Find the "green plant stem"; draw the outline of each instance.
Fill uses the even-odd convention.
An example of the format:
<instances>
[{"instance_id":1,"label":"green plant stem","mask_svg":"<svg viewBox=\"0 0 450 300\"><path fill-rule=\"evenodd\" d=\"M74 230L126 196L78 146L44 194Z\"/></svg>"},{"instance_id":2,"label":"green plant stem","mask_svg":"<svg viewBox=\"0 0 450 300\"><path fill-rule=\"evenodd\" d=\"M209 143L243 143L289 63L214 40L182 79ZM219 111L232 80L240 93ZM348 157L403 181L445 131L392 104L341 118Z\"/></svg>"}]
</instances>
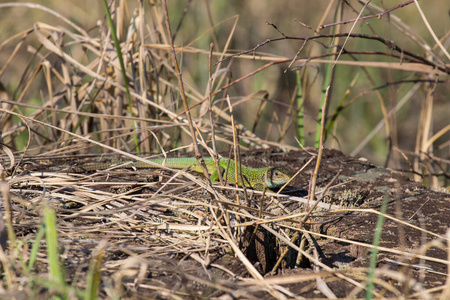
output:
<instances>
[{"instance_id":1,"label":"green plant stem","mask_svg":"<svg viewBox=\"0 0 450 300\"><path fill-rule=\"evenodd\" d=\"M387 193L383 196L383 202L380 210L380 214L377 220L374 237L373 244L374 247L371 250L370 266L369 267L368 280L366 294L366 299L369 300L373 298L374 282L378 251L378 247L381 239L382 230L384 222L384 214L385 214L389 197Z\"/></svg>"},{"instance_id":2,"label":"green plant stem","mask_svg":"<svg viewBox=\"0 0 450 300\"><path fill-rule=\"evenodd\" d=\"M111 31L111 35L113 40L117 56L121 68L121 72L128 102L128 105L131 117L135 117L132 111L132 106L131 99L128 82L126 74L125 67L122 54L122 50L116 33L115 26L112 19L106 0L103 0L104 7L109 26ZM138 135L134 135L135 142L136 146L136 152L140 152ZM136 129L135 124L133 121L133 128Z\"/></svg>"}]
</instances>

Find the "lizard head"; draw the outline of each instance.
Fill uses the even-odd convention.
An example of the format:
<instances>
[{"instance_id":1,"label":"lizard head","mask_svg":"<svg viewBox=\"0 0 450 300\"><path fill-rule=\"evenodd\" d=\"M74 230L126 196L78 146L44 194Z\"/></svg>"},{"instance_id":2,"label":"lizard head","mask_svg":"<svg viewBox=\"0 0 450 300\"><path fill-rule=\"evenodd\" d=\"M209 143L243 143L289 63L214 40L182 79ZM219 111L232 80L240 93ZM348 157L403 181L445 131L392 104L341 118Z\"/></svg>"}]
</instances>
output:
<instances>
[{"instance_id":1,"label":"lizard head","mask_svg":"<svg viewBox=\"0 0 450 300\"><path fill-rule=\"evenodd\" d=\"M275 167L270 167L272 168L268 168L266 172L265 181L267 188L272 189L281 187L289 181L291 177L287 171L281 168Z\"/></svg>"}]
</instances>

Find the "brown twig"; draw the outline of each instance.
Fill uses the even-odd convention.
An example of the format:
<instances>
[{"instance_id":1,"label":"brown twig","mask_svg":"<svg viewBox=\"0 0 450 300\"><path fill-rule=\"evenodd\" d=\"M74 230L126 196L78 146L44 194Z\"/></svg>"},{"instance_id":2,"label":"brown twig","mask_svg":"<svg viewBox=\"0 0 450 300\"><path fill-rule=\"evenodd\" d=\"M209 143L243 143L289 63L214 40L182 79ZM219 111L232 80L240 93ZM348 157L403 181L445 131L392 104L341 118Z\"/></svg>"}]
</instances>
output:
<instances>
[{"instance_id":1,"label":"brown twig","mask_svg":"<svg viewBox=\"0 0 450 300\"><path fill-rule=\"evenodd\" d=\"M321 30L329 27L333 27L333 26L346 24L356 22L360 20L363 20L376 17L377 19L381 19L382 16L392 11L410 4L414 2L414 0L410 0L408 1L400 4L380 13L362 17L357 18L339 22L322 25L319 26L319 30Z\"/></svg>"}]
</instances>

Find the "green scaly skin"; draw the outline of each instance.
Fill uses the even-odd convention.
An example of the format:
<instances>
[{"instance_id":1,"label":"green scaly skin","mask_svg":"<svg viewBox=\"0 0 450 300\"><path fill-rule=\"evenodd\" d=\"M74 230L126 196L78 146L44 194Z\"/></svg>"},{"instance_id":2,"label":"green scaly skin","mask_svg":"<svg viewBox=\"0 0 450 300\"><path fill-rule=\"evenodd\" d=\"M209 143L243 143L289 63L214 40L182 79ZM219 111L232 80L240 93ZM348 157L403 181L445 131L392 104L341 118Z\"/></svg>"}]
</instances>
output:
<instances>
[{"instance_id":1,"label":"green scaly skin","mask_svg":"<svg viewBox=\"0 0 450 300\"><path fill-rule=\"evenodd\" d=\"M238 172L241 171L245 187L257 190L263 190L265 186L269 189L275 189L281 187L289 181L290 177L285 170L275 167L254 168L241 165L239 169L239 163L237 167ZM203 173L202 169L199 164L196 158L192 157L186 158L149 159L149 161L162 165L169 168L178 169L185 169L199 173ZM158 167L141 162L135 162L126 164L126 160L121 162L94 164L96 165L87 165L80 167L70 167L73 172L85 172L108 169L114 165L125 164L123 168L153 169ZM236 183L235 162L236 161L224 158L220 158L219 163L219 170L224 181L232 184ZM209 173L211 181L215 182L219 181L219 172L217 172L216 164L212 158L204 158L205 163ZM243 187L241 176L237 176L237 181L239 186Z\"/></svg>"}]
</instances>

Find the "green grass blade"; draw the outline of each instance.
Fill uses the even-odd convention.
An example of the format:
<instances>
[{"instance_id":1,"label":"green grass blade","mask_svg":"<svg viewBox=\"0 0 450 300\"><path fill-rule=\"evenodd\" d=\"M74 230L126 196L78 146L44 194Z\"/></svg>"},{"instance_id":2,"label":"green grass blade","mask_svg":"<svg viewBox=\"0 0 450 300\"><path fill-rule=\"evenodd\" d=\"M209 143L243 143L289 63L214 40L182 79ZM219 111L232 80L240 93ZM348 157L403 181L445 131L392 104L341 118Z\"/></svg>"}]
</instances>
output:
<instances>
[{"instance_id":1,"label":"green grass blade","mask_svg":"<svg viewBox=\"0 0 450 300\"><path fill-rule=\"evenodd\" d=\"M321 126L322 118L327 116L328 107L329 107L331 103L330 98L327 103L327 107L324 108L325 111L322 111L323 104L327 96L331 98L332 91L332 87L334 71L333 64L329 63L325 64L325 68L324 77L322 85L322 93L317 120L317 125L315 139L315 148L318 148L320 145L321 133L322 131ZM338 9L336 9L334 16L334 20L337 21L338 17L341 13L341 10L338 5ZM332 27L331 32L332 34L337 33L338 27ZM331 61L336 58L333 56L329 56L327 59ZM330 38L329 42L332 44L335 42L334 38ZM326 134L324 137L323 144L326 140ZM330 48L329 52L333 52L334 50ZM325 125L326 127L326 121Z\"/></svg>"},{"instance_id":2,"label":"green grass blade","mask_svg":"<svg viewBox=\"0 0 450 300\"><path fill-rule=\"evenodd\" d=\"M377 220L373 242L373 246L376 248L372 248L371 253L370 263L368 276L368 280L366 294L366 299L369 300L373 298L374 282L376 265L378 252L378 248L381 238L382 230L384 222L384 215L386 211L388 201L389 197L387 192L383 198L383 202L380 210L380 214Z\"/></svg>"},{"instance_id":3,"label":"green grass blade","mask_svg":"<svg viewBox=\"0 0 450 300\"><path fill-rule=\"evenodd\" d=\"M305 145L305 143L304 136L305 138L304 129L304 104L303 102L304 100L302 92L302 88L300 71L298 71L297 73L296 71L297 91L296 95L297 109L297 116L296 120L297 124L297 137L301 145Z\"/></svg>"},{"instance_id":4,"label":"green grass blade","mask_svg":"<svg viewBox=\"0 0 450 300\"><path fill-rule=\"evenodd\" d=\"M325 100L325 98L327 94L326 92L328 88L331 84L333 71L332 66L332 64L325 64L325 68L326 70L324 74L324 78L322 86L322 90L321 103L320 103L317 121L317 125L315 141L315 148L318 148L320 143L321 128L321 124L322 118L327 115L326 114L327 107L326 106L325 111L322 111L322 107ZM331 55L328 59L330 61L334 59Z\"/></svg>"},{"instance_id":5,"label":"green grass blade","mask_svg":"<svg viewBox=\"0 0 450 300\"><path fill-rule=\"evenodd\" d=\"M325 132L325 141L329 133L333 131L333 127L338 117L343 110L344 109L344 105L348 98L350 94L351 89L354 85L359 76L358 72L353 79L349 87L346 91L334 113L328 123L327 129Z\"/></svg>"},{"instance_id":6,"label":"green grass blade","mask_svg":"<svg viewBox=\"0 0 450 300\"><path fill-rule=\"evenodd\" d=\"M56 223L56 215L54 211L50 207L46 206L44 209L44 218L45 234L47 246L47 253L48 259L49 269L51 280L55 281L59 286L64 287L66 284L64 278L64 273L60 262L60 258L59 254L57 234Z\"/></svg>"},{"instance_id":7,"label":"green grass blade","mask_svg":"<svg viewBox=\"0 0 450 300\"><path fill-rule=\"evenodd\" d=\"M45 226L41 226L38 231L35 238L30 254L30 258L28 264L27 271L29 272L32 268L36 260L39 250L40 246L40 242L43 238L45 234Z\"/></svg>"},{"instance_id":8,"label":"green grass blade","mask_svg":"<svg viewBox=\"0 0 450 300\"><path fill-rule=\"evenodd\" d=\"M87 284L86 293L84 298L87 300L93 300L98 298L98 292L100 284L101 274L101 267L104 255L104 244L102 243L94 252L89 267L88 275L87 280Z\"/></svg>"},{"instance_id":9,"label":"green grass blade","mask_svg":"<svg viewBox=\"0 0 450 300\"><path fill-rule=\"evenodd\" d=\"M124 86L126 93L131 118L135 116L132 111L133 105L132 107L130 92L123 59L122 52L115 28L115 26L110 13L107 2L106 0L103 0L104 7L109 27L111 31L111 35L113 40L117 56L120 65ZM137 135L134 135L135 142L136 146L136 151L140 153L139 146L139 141ZM133 121L133 128L136 129L135 124Z\"/></svg>"}]
</instances>

